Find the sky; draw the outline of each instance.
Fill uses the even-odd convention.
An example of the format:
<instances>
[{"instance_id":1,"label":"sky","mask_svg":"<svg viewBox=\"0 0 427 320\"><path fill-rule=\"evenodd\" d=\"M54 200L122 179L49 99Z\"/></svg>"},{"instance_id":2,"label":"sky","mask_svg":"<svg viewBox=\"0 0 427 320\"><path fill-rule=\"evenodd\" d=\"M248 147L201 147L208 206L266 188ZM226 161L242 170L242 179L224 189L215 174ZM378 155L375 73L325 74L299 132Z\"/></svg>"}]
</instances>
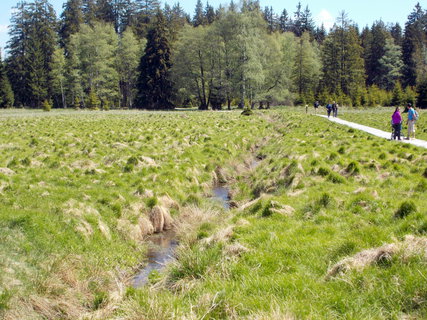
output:
<instances>
[{"instance_id":1,"label":"sky","mask_svg":"<svg viewBox=\"0 0 427 320\"><path fill-rule=\"evenodd\" d=\"M380 19L386 23L399 23L403 28L409 14L419 1L425 11L426 5L418 0L317 0L307 0L301 2L303 8L308 6L317 25L324 24L328 31L331 27L339 13L344 10L348 15L348 17L362 28L367 25L370 26L376 21ZM0 0L0 48L4 48L9 38L8 33L8 26L10 22L12 8L19 2L16 0ZM292 15L299 1L297 0L260 0L260 7L271 6L276 14L280 14L285 8L291 16ZM197 0L160 0L164 3L172 4L179 2L186 12L193 16L195 5ZM62 5L66 0L50 0L58 16L62 13ZM216 8L221 4L225 6L231 1L215 0L209 0L209 3ZM206 0L201 1L206 5ZM240 0L234 0L236 4Z\"/></svg>"}]
</instances>

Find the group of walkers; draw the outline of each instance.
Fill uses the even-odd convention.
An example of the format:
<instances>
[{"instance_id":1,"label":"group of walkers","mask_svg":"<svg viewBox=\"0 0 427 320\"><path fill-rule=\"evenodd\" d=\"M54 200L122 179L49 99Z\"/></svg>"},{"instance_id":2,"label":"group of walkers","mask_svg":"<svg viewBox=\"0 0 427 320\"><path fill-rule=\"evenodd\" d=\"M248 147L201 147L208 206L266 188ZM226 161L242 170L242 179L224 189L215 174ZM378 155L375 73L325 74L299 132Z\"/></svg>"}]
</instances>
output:
<instances>
[{"instance_id":1,"label":"group of walkers","mask_svg":"<svg viewBox=\"0 0 427 320\"><path fill-rule=\"evenodd\" d=\"M407 122L406 122L408 130L408 134L405 140L415 139L415 124L419 116L418 112L415 109L409 102L407 105ZM400 107L397 107L391 117L392 131L392 135L391 140L397 140L395 139L401 140L401 134L402 124L403 120L400 111Z\"/></svg>"},{"instance_id":2,"label":"group of walkers","mask_svg":"<svg viewBox=\"0 0 427 320\"><path fill-rule=\"evenodd\" d=\"M407 112L407 120L406 122L408 130L408 134L405 140L415 139L415 124L419 116L418 112L416 110L411 103L408 103L405 112ZM397 107L391 117L392 133L391 140L402 140L403 136L401 134L403 119L400 111L400 107ZM326 109L328 118L332 115L334 117L338 117L338 104L334 101L326 105ZM314 101L314 111L317 115L317 111L320 106L319 101ZM308 105L306 105L306 112L308 112Z\"/></svg>"},{"instance_id":3,"label":"group of walkers","mask_svg":"<svg viewBox=\"0 0 427 320\"><path fill-rule=\"evenodd\" d=\"M328 117L329 118L332 112L333 117L337 117L338 115L338 105L334 100L332 103L328 103L326 106L327 113ZM317 110L320 106L320 103L317 101L315 101L314 104L315 114L317 114Z\"/></svg>"}]
</instances>

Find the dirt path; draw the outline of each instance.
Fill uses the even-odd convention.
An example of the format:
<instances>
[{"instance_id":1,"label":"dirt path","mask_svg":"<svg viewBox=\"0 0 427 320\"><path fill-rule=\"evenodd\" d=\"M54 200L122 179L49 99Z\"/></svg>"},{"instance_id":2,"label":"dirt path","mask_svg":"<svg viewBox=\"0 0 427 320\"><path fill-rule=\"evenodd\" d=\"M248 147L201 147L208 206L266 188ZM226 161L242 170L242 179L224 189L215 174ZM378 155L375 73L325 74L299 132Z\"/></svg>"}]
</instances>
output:
<instances>
[{"instance_id":1,"label":"dirt path","mask_svg":"<svg viewBox=\"0 0 427 320\"><path fill-rule=\"evenodd\" d=\"M330 121L345 125L355 129L357 129L382 138L389 139L390 139L391 135L391 131L388 132L384 131L374 128L362 125L337 118L330 117L329 119ZM420 147L427 148L427 141L422 140L418 139L413 139L415 140L402 140L399 142L407 143ZM328 117L324 115L317 115L319 116L328 119Z\"/></svg>"}]
</instances>

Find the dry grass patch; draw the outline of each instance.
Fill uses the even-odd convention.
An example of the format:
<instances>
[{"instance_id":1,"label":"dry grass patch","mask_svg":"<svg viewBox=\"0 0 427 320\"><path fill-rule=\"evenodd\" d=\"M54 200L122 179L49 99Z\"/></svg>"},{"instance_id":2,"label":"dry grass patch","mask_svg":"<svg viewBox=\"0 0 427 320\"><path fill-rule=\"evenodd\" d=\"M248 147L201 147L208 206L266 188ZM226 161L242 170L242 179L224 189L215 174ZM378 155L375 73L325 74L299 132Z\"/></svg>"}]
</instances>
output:
<instances>
[{"instance_id":1,"label":"dry grass patch","mask_svg":"<svg viewBox=\"0 0 427 320\"><path fill-rule=\"evenodd\" d=\"M407 235L404 240L405 241L395 243L387 244L380 247L364 250L351 257L347 257L330 268L327 273L326 279L332 278L338 275L342 275L351 270L360 271L369 266L380 263L390 261L393 256L399 255L402 261L414 256L420 256L427 260L427 237L416 237L412 235Z\"/></svg>"}]
</instances>

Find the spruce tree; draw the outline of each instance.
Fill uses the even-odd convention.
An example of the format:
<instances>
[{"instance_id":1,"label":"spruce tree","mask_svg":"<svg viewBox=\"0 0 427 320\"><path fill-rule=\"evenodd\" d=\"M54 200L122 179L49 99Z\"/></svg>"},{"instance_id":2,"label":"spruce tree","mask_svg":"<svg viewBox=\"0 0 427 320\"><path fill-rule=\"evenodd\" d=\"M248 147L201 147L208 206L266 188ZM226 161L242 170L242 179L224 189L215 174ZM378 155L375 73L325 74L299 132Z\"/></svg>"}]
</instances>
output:
<instances>
[{"instance_id":1,"label":"spruce tree","mask_svg":"<svg viewBox=\"0 0 427 320\"><path fill-rule=\"evenodd\" d=\"M6 72L3 62L1 58L1 51L0 54L0 108L10 108L13 106L14 100L14 95L8 78Z\"/></svg>"},{"instance_id":2,"label":"spruce tree","mask_svg":"<svg viewBox=\"0 0 427 320\"><path fill-rule=\"evenodd\" d=\"M205 17L203 11L203 5L201 1L202 0L197 0L196 6L195 9L195 13L193 19L193 26L196 27L200 25L204 25L205 23Z\"/></svg>"},{"instance_id":3,"label":"spruce tree","mask_svg":"<svg viewBox=\"0 0 427 320\"><path fill-rule=\"evenodd\" d=\"M63 11L61 15L60 28L59 33L61 46L67 51L67 44L68 46L70 36L75 33L79 31L80 26L83 22L82 0L68 0L63 6Z\"/></svg>"},{"instance_id":4,"label":"spruce tree","mask_svg":"<svg viewBox=\"0 0 427 320\"><path fill-rule=\"evenodd\" d=\"M404 82L405 86L415 86L417 81L417 70L424 61L419 55L417 58L417 53L422 52L427 45L427 36L425 32L426 25L425 20L427 20L427 15L418 3L415 7L412 13L408 16L408 20L405 26L404 37L402 46L404 67Z\"/></svg>"},{"instance_id":5,"label":"spruce tree","mask_svg":"<svg viewBox=\"0 0 427 320\"><path fill-rule=\"evenodd\" d=\"M18 99L17 104L35 107L39 107L45 99L50 99L52 92L52 62L57 40L56 35L56 15L52 7L47 0L37 0L31 3L22 2L16 8L11 21L10 39L8 43L9 54L8 63L8 72L12 87Z\"/></svg>"},{"instance_id":6,"label":"spruce tree","mask_svg":"<svg viewBox=\"0 0 427 320\"><path fill-rule=\"evenodd\" d=\"M145 52L140 61L139 70L140 73L137 84L137 88L138 92L135 104L137 108L146 109L169 109L173 107L172 100L173 90L172 83L170 79L171 58L170 47L167 37L166 23L162 13L159 10L156 15L156 21L153 26L148 32L147 41Z\"/></svg>"}]
</instances>

